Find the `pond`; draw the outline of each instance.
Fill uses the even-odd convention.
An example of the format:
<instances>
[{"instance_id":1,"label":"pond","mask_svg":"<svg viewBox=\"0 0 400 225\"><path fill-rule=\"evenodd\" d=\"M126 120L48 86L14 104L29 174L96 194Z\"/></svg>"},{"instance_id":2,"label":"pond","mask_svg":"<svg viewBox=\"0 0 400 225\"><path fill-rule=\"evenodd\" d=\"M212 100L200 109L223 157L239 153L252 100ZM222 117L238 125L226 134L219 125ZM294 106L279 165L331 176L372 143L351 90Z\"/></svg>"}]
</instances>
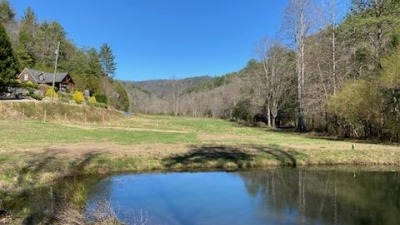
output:
<instances>
[{"instance_id":1,"label":"pond","mask_svg":"<svg viewBox=\"0 0 400 225\"><path fill-rule=\"evenodd\" d=\"M119 219L127 224L141 224L140 220L150 225L156 224L163 225L246 225L277 224L284 225L288 224L351 225L355 224L388 225L400 224L400 172L366 172L354 170L310 169L291 169L287 168L258 171L232 172L155 173L151 174L141 174L115 175L102 180L90 190L86 210L87 217L97 210L101 201L106 200Z\"/></svg>"}]
</instances>

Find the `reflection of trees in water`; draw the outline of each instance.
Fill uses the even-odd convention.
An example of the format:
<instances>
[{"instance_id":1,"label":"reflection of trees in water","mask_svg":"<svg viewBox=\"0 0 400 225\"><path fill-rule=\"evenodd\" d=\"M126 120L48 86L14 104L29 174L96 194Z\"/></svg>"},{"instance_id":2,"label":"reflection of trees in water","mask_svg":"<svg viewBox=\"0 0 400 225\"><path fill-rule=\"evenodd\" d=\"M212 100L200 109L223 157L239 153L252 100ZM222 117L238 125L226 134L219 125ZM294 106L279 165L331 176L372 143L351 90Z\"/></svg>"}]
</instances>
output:
<instances>
[{"instance_id":1,"label":"reflection of trees in water","mask_svg":"<svg viewBox=\"0 0 400 225\"><path fill-rule=\"evenodd\" d=\"M398 224L400 220L400 177L399 173L381 172L363 172L325 171L280 169L276 170L243 172L239 173L243 179L249 193L254 197L261 196L263 200L259 207L266 213L272 213L279 218L280 221L287 221L288 212L295 213L297 224L340 224Z\"/></svg>"},{"instance_id":2,"label":"reflection of trees in water","mask_svg":"<svg viewBox=\"0 0 400 225\"><path fill-rule=\"evenodd\" d=\"M305 191L305 184L306 172L301 170L299 170L298 173L298 205L299 223L302 225L305 223L305 208L306 204Z\"/></svg>"},{"instance_id":3,"label":"reflection of trees in water","mask_svg":"<svg viewBox=\"0 0 400 225\"><path fill-rule=\"evenodd\" d=\"M102 180L96 185L90 188L90 192L88 194L87 201L85 209L85 217L88 218L93 217L94 213L102 211L106 205L110 206L110 210L112 208L111 203L112 184L113 184L111 177L109 177Z\"/></svg>"}]
</instances>

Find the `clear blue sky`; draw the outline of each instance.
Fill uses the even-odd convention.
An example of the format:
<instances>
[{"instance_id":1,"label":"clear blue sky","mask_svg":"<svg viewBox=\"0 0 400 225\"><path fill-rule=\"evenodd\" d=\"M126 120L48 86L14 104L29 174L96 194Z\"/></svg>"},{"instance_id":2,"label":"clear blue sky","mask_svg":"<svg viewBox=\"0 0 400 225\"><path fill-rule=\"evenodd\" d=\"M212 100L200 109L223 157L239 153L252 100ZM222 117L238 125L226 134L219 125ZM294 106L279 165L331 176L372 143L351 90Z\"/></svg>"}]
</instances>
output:
<instances>
[{"instance_id":1,"label":"clear blue sky","mask_svg":"<svg viewBox=\"0 0 400 225\"><path fill-rule=\"evenodd\" d=\"M117 67L116 78L124 80L140 80L174 78L181 78L200 75L222 75L226 73L236 71L244 67L249 59L255 56L254 46L263 36L273 36L279 31L287 0L113 0L53 0L49 1L39 0L10 0L11 5L15 10L19 20L28 6L32 7L40 21L58 21L64 28L69 39L73 41L78 47L94 47L98 49L103 43L107 43L111 46L116 57Z\"/></svg>"}]
</instances>

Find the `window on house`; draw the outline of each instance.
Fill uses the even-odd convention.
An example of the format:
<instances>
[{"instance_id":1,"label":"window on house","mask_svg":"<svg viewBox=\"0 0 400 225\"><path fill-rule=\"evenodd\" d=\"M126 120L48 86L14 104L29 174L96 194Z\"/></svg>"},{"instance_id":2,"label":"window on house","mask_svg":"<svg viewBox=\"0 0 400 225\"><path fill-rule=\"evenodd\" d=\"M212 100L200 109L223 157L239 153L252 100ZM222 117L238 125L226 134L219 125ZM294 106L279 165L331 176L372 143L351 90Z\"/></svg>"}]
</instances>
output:
<instances>
[{"instance_id":1,"label":"window on house","mask_svg":"<svg viewBox=\"0 0 400 225\"><path fill-rule=\"evenodd\" d=\"M24 81L28 81L29 79L28 74L24 74Z\"/></svg>"}]
</instances>

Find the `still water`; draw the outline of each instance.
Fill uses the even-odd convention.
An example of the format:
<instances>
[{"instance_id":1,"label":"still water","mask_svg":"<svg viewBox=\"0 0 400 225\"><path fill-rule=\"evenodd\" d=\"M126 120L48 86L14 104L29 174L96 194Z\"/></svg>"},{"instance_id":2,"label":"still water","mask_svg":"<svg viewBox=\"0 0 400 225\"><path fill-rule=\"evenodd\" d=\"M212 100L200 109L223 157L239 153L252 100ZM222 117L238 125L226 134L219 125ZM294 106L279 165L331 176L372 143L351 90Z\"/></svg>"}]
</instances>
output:
<instances>
[{"instance_id":1,"label":"still water","mask_svg":"<svg viewBox=\"0 0 400 225\"><path fill-rule=\"evenodd\" d=\"M230 172L165 173L121 175L112 176L101 181L90 190L86 211L87 217L95 210L101 200L107 200L119 219L128 224L140 224L138 220L144 217L149 225L259 225L313 224L324 225L356 225L396 225L400 224L400 172L363 172L355 170L309 170L287 169L274 169L262 171Z\"/></svg>"}]
</instances>

